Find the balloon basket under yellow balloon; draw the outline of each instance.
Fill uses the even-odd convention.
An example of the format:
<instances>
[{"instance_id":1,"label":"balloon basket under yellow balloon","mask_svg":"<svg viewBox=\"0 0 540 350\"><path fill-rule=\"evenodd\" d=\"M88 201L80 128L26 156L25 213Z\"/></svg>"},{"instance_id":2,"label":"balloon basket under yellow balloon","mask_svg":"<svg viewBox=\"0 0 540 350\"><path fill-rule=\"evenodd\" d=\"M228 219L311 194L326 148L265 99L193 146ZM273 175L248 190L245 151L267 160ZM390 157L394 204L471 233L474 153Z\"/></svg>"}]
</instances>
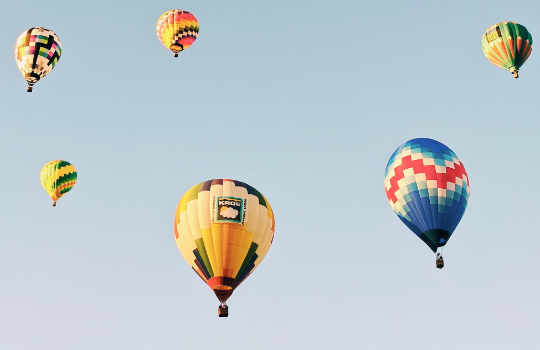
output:
<instances>
[{"instance_id":1,"label":"balloon basket under yellow balloon","mask_svg":"<svg viewBox=\"0 0 540 350\"><path fill-rule=\"evenodd\" d=\"M53 201L53 202L52 206L55 207L56 205L56 201Z\"/></svg>"},{"instance_id":2,"label":"balloon basket under yellow balloon","mask_svg":"<svg viewBox=\"0 0 540 350\"><path fill-rule=\"evenodd\" d=\"M221 306L221 304L218 308L218 316L221 317L228 317L228 306Z\"/></svg>"}]
</instances>

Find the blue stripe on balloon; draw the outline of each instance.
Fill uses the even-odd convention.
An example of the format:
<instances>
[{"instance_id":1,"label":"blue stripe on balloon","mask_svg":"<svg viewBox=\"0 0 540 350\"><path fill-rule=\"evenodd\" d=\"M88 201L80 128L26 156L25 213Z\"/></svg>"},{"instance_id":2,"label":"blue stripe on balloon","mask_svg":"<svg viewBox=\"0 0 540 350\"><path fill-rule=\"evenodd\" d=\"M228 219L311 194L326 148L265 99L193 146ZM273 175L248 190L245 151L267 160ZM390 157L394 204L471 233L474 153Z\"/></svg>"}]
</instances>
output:
<instances>
[{"instance_id":1,"label":"blue stripe on balloon","mask_svg":"<svg viewBox=\"0 0 540 350\"><path fill-rule=\"evenodd\" d=\"M421 196L422 206L425 214L426 220L428 223L428 230L434 229L435 227L435 221L433 216L431 212L429 197L426 196L422 197Z\"/></svg>"},{"instance_id":2,"label":"blue stripe on balloon","mask_svg":"<svg viewBox=\"0 0 540 350\"><path fill-rule=\"evenodd\" d=\"M421 205L420 197L417 191L416 191L409 194L408 197L411 199L408 204L411 210L409 214L411 219L411 223L417 227L421 232L425 232L428 227L423 215L422 216L423 209L419 208L417 204L419 201Z\"/></svg>"}]
</instances>

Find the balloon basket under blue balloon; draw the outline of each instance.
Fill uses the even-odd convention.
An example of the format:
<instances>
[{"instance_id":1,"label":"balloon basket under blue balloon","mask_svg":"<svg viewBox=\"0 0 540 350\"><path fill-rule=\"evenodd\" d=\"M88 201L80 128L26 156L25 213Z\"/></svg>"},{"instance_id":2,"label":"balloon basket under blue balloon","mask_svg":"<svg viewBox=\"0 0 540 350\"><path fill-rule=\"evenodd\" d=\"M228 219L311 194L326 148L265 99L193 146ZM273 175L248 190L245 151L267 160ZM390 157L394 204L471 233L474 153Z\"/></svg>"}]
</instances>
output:
<instances>
[{"instance_id":1,"label":"balloon basket under blue balloon","mask_svg":"<svg viewBox=\"0 0 540 350\"><path fill-rule=\"evenodd\" d=\"M444 261L442 257L441 257L437 259L436 260L436 266L438 269L442 269L444 266Z\"/></svg>"}]
</instances>

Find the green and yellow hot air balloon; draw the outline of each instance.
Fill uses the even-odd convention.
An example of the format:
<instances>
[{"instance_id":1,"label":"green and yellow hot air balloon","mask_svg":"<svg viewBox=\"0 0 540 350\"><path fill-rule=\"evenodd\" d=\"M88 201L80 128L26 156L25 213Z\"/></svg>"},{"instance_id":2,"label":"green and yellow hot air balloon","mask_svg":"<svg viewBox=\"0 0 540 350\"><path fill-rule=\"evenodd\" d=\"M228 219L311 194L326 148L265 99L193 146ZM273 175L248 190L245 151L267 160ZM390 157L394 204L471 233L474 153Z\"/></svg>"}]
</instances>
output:
<instances>
[{"instance_id":1,"label":"green and yellow hot air balloon","mask_svg":"<svg viewBox=\"0 0 540 350\"><path fill-rule=\"evenodd\" d=\"M508 70L513 74L514 78L518 78L518 73L519 69L525 62L531 54L533 40L531 35L524 26L513 22L501 22L489 27L486 32L482 35L482 51L489 61L495 65Z\"/></svg>"},{"instance_id":2,"label":"green and yellow hot air balloon","mask_svg":"<svg viewBox=\"0 0 540 350\"><path fill-rule=\"evenodd\" d=\"M60 160L55 160L48 163L42 168L40 176L41 183L43 187L47 192L53 201L53 206L56 206L56 201L66 193L70 191L75 185L77 178L77 172L73 165L66 161Z\"/></svg>"}]
</instances>

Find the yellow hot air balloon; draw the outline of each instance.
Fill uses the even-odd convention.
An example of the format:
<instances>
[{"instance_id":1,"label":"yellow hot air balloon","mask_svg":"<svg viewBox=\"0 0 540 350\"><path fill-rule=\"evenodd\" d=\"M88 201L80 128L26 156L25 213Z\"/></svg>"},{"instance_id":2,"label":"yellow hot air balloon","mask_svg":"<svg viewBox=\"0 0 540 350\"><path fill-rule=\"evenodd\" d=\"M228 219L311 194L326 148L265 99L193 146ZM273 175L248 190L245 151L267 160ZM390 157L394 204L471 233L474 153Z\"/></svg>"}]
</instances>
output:
<instances>
[{"instance_id":1,"label":"yellow hot air balloon","mask_svg":"<svg viewBox=\"0 0 540 350\"><path fill-rule=\"evenodd\" d=\"M228 317L228 311L226 302L233 292L256 268L266 255L273 241L275 222L273 212L266 198L254 188L242 182L226 179L217 179L200 183L186 192L177 206L174 223L174 233L177 245L185 260L213 291L221 303L217 313L221 317Z\"/></svg>"},{"instance_id":2,"label":"yellow hot air balloon","mask_svg":"<svg viewBox=\"0 0 540 350\"><path fill-rule=\"evenodd\" d=\"M56 206L56 201L66 193L72 189L76 182L77 178L77 173L73 165L66 161L60 160L55 160L48 163L42 168L40 176L41 183L43 187L47 192L53 201L53 206Z\"/></svg>"}]
</instances>

